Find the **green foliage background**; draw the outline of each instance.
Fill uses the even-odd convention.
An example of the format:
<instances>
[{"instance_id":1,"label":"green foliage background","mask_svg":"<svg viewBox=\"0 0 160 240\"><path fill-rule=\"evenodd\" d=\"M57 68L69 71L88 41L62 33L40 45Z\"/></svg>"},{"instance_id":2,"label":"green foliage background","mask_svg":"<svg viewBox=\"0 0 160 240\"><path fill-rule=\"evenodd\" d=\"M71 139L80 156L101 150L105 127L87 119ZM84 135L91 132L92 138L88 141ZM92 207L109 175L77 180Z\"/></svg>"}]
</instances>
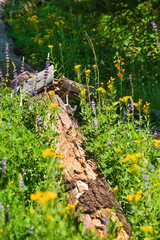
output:
<instances>
[{"instance_id":1,"label":"green foliage background","mask_svg":"<svg viewBox=\"0 0 160 240\"><path fill-rule=\"evenodd\" d=\"M134 88L135 94L135 102L140 97L146 101L151 102L151 107L160 109L160 84L159 75L160 77L159 50L156 44L156 37L152 25L153 20L159 30L159 17L160 9L158 1L111 1L105 0L101 1L93 0L63 0L59 1L55 0L51 0L45 1L43 5L40 0L35 0L32 4L17 0L14 5L9 5L6 9L6 15L9 20L9 33L11 37L15 39L17 50L20 55L25 55L26 60L35 68L44 69L48 51L48 45L53 45L54 64L59 68L59 76L63 74L71 79L75 78L74 66L79 63L85 68L90 68L94 62L93 54L85 35L84 31L86 31L93 42L97 56L100 73L100 81L106 83L110 76L117 78L117 86L119 90L119 81L114 63L114 57L116 53L124 59L125 65L125 71L123 81L123 95L131 95L131 89L129 79L129 74L133 75ZM36 20L30 21L33 16L36 16ZM58 43L62 44L61 48Z\"/></svg>"}]
</instances>

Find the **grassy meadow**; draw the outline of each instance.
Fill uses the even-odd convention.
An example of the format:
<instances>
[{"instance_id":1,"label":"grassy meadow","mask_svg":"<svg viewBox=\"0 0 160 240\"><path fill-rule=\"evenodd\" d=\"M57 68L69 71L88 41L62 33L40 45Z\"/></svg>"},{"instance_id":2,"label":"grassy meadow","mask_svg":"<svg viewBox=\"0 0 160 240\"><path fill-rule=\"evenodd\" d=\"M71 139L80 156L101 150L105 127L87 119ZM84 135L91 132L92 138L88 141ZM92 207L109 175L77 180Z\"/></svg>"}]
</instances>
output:
<instances>
[{"instance_id":1,"label":"grassy meadow","mask_svg":"<svg viewBox=\"0 0 160 240\"><path fill-rule=\"evenodd\" d=\"M33 5L28 4L24 1L11 1L10 5L6 5L4 13L9 25L9 34L14 40L18 54L25 56L25 60L37 71L45 68L47 57L57 70L56 77L64 76L95 88L95 92L87 94L85 89L80 89L80 101L77 115L80 121L80 128L87 146L86 148L99 164L101 173L113 188L116 199L121 202L125 214L132 227L130 239L145 240L160 240L160 141L152 135L151 130L154 126L159 126L159 117L151 118L151 108L160 109L160 96L159 65L160 47L156 23L157 13L150 0L140 3L134 8L119 12L113 17L112 12L91 11L94 6L90 1L61 1L41 1L35 0ZM55 113L60 110L57 105L52 103L53 90L49 92L51 100L41 100L34 88L24 94L16 92L17 82L17 73L15 67L14 74L14 90L7 88L8 75L3 76L0 71L0 193L0 238L5 240L12 239L66 239L70 240L89 239L99 239L94 231L87 234L82 226L75 221L74 213L75 205L67 205L67 195L63 178L64 165L61 159L62 153L56 151L56 143L59 135L45 122L55 123ZM106 226L107 234L104 239L117 240L118 225L109 220ZM133 24L133 18L137 20L137 28ZM46 119L47 113L51 113L50 118ZM71 105L75 104L74 100L70 100ZM22 66L22 79L24 70ZM6 49L10 47L6 43ZM140 17L142 21L138 21Z\"/></svg>"}]
</instances>

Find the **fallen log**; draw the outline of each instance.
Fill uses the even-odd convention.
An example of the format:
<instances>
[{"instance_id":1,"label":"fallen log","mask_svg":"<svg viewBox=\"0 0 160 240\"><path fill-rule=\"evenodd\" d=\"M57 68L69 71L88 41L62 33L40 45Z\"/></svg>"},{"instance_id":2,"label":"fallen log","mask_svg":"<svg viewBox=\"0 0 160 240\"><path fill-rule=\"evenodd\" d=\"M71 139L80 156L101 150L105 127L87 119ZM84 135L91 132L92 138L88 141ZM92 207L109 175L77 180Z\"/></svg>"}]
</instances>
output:
<instances>
[{"instance_id":1,"label":"fallen log","mask_svg":"<svg viewBox=\"0 0 160 240\"><path fill-rule=\"evenodd\" d=\"M99 167L96 161L88 156L86 152L83 147L85 143L80 132L78 130L78 122L74 119L73 114L71 118L68 113L68 107L66 111L66 105L58 95L54 95L52 98L52 102L59 105L61 112L56 113L56 125L52 126L54 130L60 134L58 142L56 146L57 152L61 151L63 154L62 161L65 167L64 176L66 184L66 188L68 192L68 201L71 205L76 204L76 209L75 214L80 222L80 212L81 214L81 221L88 232L91 228L95 228L100 237L104 237L106 224L104 218L112 219L112 221L122 222L124 228L119 228L118 235L118 239L127 240L129 239L129 234L131 230L131 227L124 215L123 211L120 204L115 198L114 193L110 185L102 179L99 175ZM46 92L40 93L41 98L43 98L51 100L50 95ZM70 111L72 109L69 104Z\"/></svg>"}]
</instances>

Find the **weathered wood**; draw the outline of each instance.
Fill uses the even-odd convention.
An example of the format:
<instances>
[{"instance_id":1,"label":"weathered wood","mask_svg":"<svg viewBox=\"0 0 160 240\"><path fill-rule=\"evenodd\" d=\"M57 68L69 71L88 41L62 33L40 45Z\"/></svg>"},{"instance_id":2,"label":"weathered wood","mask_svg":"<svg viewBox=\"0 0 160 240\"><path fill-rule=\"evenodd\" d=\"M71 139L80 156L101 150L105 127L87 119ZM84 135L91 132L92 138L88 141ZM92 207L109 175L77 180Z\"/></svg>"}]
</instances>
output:
<instances>
[{"instance_id":1,"label":"weathered wood","mask_svg":"<svg viewBox=\"0 0 160 240\"><path fill-rule=\"evenodd\" d=\"M37 74L31 74L31 78L30 76L29 79L27 73L26 76L25 81L23 87L18 86L17 89L18 92L19 88L21 92L29 91L31 88L36 89L39 93L43 92L45 87L46 87L46 90L54 90L57 94L63 98L67 95L68 97L72 99L78 100L80 99L79 96L81 90L85 88L87 91L87 86L76 82L71 80L64 77L62 77L59 79L54 78L54 74L56 70L54 70L54 67L55 66L51 65L48 70L48 73L47 78L44 82L45 72L45 70L42 71ZM91 87L90 86L89 91L93 92L94 90L95 89ZM21 78L19 75L19 85L21 85Z\"/></svg>"},{"instance_id":2,"label":"weathered wood","mask_svg":"<svg viewBox=\"0 0 160 240\"><path fill-rule=\"evenodd\" d=\"M66 96L67 95L71 98L77 100L79 100L80 89L81 90L85 88L86 90L86 86L78 83L69 79L65 78L66 77L61 77L57 83L55 90L57 94L61 96L62 98Z\"/></svg>"},{"instance_id":3,"label":"weathered wood","mask_svg":"<svg viewBox=\"0 0 160 240\"><path fill-rule=\"evenodd\" d=\"M64 171L64 175L66 183L66 187L68 191L68 202L72 205L76 203L75 214L79 220L79 213L81 213L81 219L85 227L88 232L91 228L95 228L99 235L103 237L106 232L105 228L105 224L107 224L103 219L106 217L113 220L117 222L121 221L123 224L123 228L119 228L118 239L128 240L131 227L124 215L122 209L120 205L115 198L114 193L110 185L102 179L99 175L100 170L97 162L88 155L84 148L85 143L80 132L78 130L78 122L74 118L72 114L71 118L68 113L68 108L69 106L71 111L70 105L66 106L62 100L58 95L55 95L51 98L47 92L40 93L42 98L46 98L53 101L53 103L58 105L61 111L56 113L56 125L52 125L53 130L60 134L56 148L57 152L63 153L62 162L65 166ZM115 212L112 210L115 209ZM49 114L47 117L49 118Z\"/></svg>"},{"instance_id":4,"label":"weathered wood","mask_svg":"<svg viewBox=\"0 0 160 240\"><path fill-rule=\"evenodd\" d=\"M37 89L38 92L43 91L44 91L44 88L53 83L54 75L54 74L56 70L55 70L53 65L51 65L48 70L48 72L46 76L46 80L45 78L45 74L46 74L45 70L42 71L37 74L34 74L33 77L30 78L25 81L23 87L19 87L21 86L17 87L20 88L20 91L23 92L27 91L31 89L31 85L33 89Z\"/></svg>"}]
</instances>

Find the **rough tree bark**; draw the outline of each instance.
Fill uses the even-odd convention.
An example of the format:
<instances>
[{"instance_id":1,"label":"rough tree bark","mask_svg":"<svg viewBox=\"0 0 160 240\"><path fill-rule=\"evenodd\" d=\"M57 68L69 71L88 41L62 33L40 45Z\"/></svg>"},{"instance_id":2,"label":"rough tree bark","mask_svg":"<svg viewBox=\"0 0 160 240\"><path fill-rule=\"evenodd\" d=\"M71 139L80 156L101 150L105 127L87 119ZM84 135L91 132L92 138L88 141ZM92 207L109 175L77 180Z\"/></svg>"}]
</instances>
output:
<instances>
[{"instance_id":1,"label":"rough tree bark","mask_svg":"<svg viewBox=\"0 0 160 240\"><path fill-rule=\"evenodd\" d=\"M78 130L78 122L74 117L72 113L72 109L70 105L66 105L58 95L54 95L52 98L52 102L59 105L61 112L56 113L56 126L52 125L53 129L60 133L58 143L56 146L57 151L61 151L63 154L62 160L65 167L64 176L66 182L66 186L68 193L68 202L71 204L76 204L76 209L75 214L79 220L79 215L81 212L81 220L83 224L88 231L92 228L95 228L98 233L100 237L104 237L105 229L104 231L105 225L103 220L106 216L114 221L121 222L123 223L123 228L120 228L118 234L118 239L127 240L129 239L129 234L131 230L131 227L124 215L123 211L120 204L116 201L113 190L110 185L101 178L98 173L100 172L98 165L95 160L90 158L84 148L85 144L81 134ZM47 92L44 92L39 94L42 98L46 98L51 99Z\"/></svg>"}]
</instances>

